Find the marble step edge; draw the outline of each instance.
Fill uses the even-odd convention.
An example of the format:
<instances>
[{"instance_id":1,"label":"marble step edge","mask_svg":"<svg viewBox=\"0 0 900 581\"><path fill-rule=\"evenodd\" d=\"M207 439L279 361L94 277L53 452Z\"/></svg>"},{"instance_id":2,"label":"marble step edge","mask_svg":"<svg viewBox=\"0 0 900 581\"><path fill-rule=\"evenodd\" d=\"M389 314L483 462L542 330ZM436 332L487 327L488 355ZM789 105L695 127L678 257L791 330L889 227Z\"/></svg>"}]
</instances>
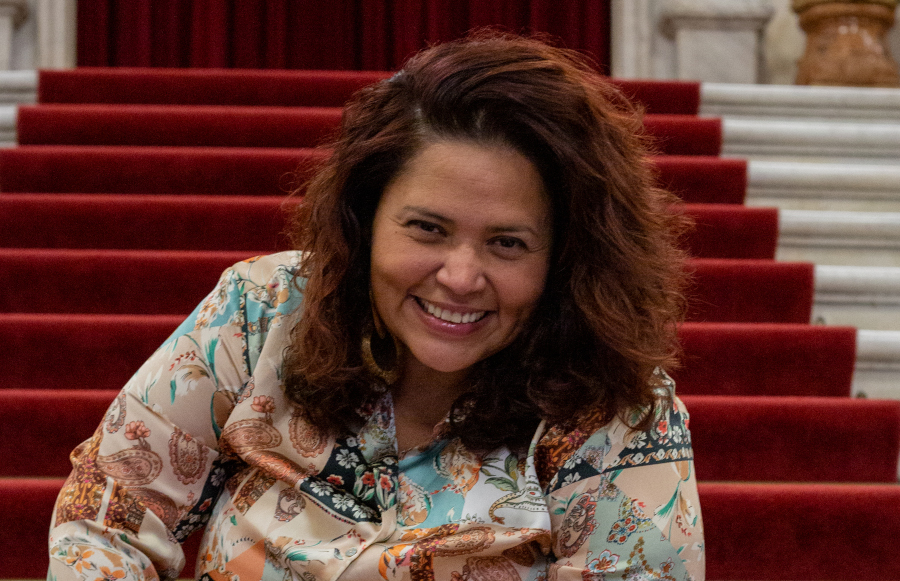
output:
<instances>
[{"instance_id":1,"label":"marble step edge","mask_svg":"<svg viewBox=\"0 0 900 581\"><path fill-rule=\"evenodd\" d=\"M781 209L779 213L779 247L789 246L828 247L889 250L894 249L900 250L900 212L825 211Z\"/></svg>"},{"instance_id":2,"label":"marble step edge","mask_svg":"<svg viewBox=\"0 0 900 581\"><path fill-rule=\"evenodd\" d=\"M870 330L858 329L857 333L856 350L856 358L851 386L851 394L855 397L863 397L877 399L900 399L900 331L888 330Z\"/></svg>"},{"instance_id":3,"label":"marble step edge","mask_svg":"<svg viewBox=\"0 0 900 581\"><path fill-rule=\"evenodd\" d=\"M34 103L36 98L38 79L38 72L35 70L0 71L0 104Z\"/></svg>"},{"instance_id":4,"label":"marble step edge","mask_svg":"<svg viewBox=\"0 0 900 581\"><path fill-rule=\"evenodd\" d=\"M868 122L845 122L823 121L811 119L790 121L766 119L760 120L724 118L722 122L722 153L727 156L768 157L788 157L838 161L847 158L871 163L881 161L885 163L900 163L900 124L891 124Z\"/></svg>"},{"instance_id":5,"label":"marble step edge","mask_svg":"<svg viewBox=\"0 0 900 581\"><path fill-rule=\"evenodd\" d=\"M866 200L881 199L893 201L900 199L900 166L884 164L823 163L787 161L750 160L748 164L747 179L747 193L748 201L754 198L805 198L845 200L849 198Z\"/></svg>"},{"instance_id":6,"label":"marble step edge","mask_svg":"<svg viewBox=\"0 0 900 581\"><path fill-rule=\"evenodd\" d=\"M870 330L858 329L857 334L857 345L856 366L877 368L887 366L894 367L900 370L900 331ZM900 392L900 381L898 381L898 392Z\"/></svg>"},{"instance_id":7,"label":"marble step edge","mask_svg":"<svg viewBox=\"0 0 900 581\"><path fill-rule=\"evenodd\" d=\"M880 88L820 87L785 85L761 85L714 83L700 83L701 100L700 113L704 115L728 117L796 119L805 118L847 120L851 119L900 122L900 89Z\"/></svg>"},{"instance_id":8,"label":"marble step edge","mask_svg":"<svg viewBox=\"0 0 900 581\"><path fill-rule=\"evenodd\" d=\"M4 105L0 104L0 147L11 147L15 145L17 140L17 115L18 107L15 105ZM3 98L0 94L0 103L3 103Z\"/></svg>"},{"instance_id":9,"label":"marble step edge","mask_svg":"<svg viewBox=\"0 0 900 581\"><path fill-rule=\"evenodd\" d=\"M873 266L814 265L814 301L817 306L832 305L853 305L865 308L871 307L875 308L885 306L900 307L900 267Z\"/></svg>"}]
</instances>

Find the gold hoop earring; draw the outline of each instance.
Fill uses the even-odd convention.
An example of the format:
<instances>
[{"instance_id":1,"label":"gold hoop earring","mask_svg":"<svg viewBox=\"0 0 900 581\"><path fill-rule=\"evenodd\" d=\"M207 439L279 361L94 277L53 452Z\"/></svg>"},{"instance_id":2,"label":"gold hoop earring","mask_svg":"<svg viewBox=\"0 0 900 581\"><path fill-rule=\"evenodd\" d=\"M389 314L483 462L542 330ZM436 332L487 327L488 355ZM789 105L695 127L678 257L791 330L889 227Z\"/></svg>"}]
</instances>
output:
<instances>
[{"instance_id":1,"label":"gold hoop earring","mask_svg":"<svg viewBox=\"0 0 900 581\"><path fill-rule=\"evenodd\" d=\"M395 362L393 368L387 369L380 366L376 360L372 348L372 329L368 329L362 336L361 351L363 362L367 370L373 375L381 379L388 385L393 385L399 378L399 363L400 347L398 341L392 336L395 354Z\"/></svg>"},{"instance_id":2,"label":"gold hoop earring","mask_svg":"<svg viewBox=\"0 0 900 581\"><path fill-rule=\"evenodd\" d=\"M377 311L371 286L369 292L370 304L372 315L372 323L371 327L367 325L363 333L361 347L361 353L365 367L371 374L381 379L388 385L394 384L399 378L399 360L401 352L401 346L398 340L388 332L384 323ZM385 339L389 334L393 342L394 356L394 364L392 368L386 369L379 365L374 355L372 342L373 336L373 328L379 339ZM383 353L384 349L379 349L379 353Z\"/></svg>"}]
</instances>

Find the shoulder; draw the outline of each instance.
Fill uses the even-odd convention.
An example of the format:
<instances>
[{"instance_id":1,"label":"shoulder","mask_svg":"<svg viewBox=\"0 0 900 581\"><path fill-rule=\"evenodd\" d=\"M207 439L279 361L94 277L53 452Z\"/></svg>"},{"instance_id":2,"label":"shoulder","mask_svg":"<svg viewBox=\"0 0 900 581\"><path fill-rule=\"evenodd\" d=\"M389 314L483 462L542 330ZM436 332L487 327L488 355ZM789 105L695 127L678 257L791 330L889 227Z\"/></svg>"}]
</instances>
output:
<instances>
[{"instance_id":1,"label":"shoulder","mask_svg":"<svg viewBox=\"0 0 900 581\"><path fill-rule=\"evenodd\" d=\"M216 285L184 322L180 330L185 331L228 325L245 326L249 317L280 314L284 315L296 309L301 303L305 280L298 275L305 253L298 251L287 251L274 254L252 257L231 266L223 272Z\"/></svg>"},{"instance_id":2,"label":"shoulder","mask_svg":"<svg viewBox=\"0 0 900 581\"><path fill-rule=\"evenodd\" d=\"M626 410L609 421L598 408L585 413L573 427L563 428L554 425L540 435L535 451L538 473L546 494L580 479L630 468L692 459L688 414L682 402L676 397L674 383L664 372L657 372L660 383L652 410L640 409ZM648 412L654 415L643 430L633 428Z\"/></svg>"},{"instance_id":3,"label":"shoulder","mask_svg":"<svg viewBox=\"0 0 900 581\"><path fill-rule=\"evenodd\" d=\"M687 413L669 381L658 393L654 414L646 429L638 430L629 427L643 409L600 425L588 415L575 430L564 433L548 431L539 444L553 444L552 465L546 468L548 476L544 488L556 540L555 552L560 566L573 567L576 571L615 573L629 578L639 572L653 578L702 580L704 576L705 550L702 520L693 464ZM605 578L619 577L607 574Z\"/></svg>"}]
</instances>

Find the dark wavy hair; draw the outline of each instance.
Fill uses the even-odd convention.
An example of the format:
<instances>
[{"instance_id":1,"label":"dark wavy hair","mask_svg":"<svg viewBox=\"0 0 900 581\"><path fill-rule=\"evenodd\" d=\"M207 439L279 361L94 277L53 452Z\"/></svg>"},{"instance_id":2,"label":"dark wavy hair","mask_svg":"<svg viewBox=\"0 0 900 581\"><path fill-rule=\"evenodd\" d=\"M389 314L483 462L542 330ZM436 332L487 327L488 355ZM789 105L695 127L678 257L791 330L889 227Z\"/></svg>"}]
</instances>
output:
<instances>
[{"instance_id":1,"label":"dark wavy hair","mask_svg":"<svg viewBox=\"0 0 900 581\"><path fill-rule=\"evenodd\" d=\"M475 365L469 376L470 389L452 405L450 433L475 450L527 443L541 418L564 427L585 412L600 410L607 421L636 409L648 411L632 426L645 427L658 400L660 378L653 370L672 368L677 356L676 326L683 313L684 257L676 244L684 222L672 208L674 197L656 187L638 111L579 54L537 40L488 32L422 50L391 78L359 91L346 107L331 154L308 183L293 229L295 246L309 252L301 270L306 279L304 311L292 334L283 375L286 392L312 424L335 435L361 422L358 411L381 396L388 386L365 367L360 347L364 331L373 327L369 291L370 243L373 218L384 188L422 147L439 139L510 145L536 165L551 199L554 237L546 287L530 319L511 345Z\"/></svg>"}]
</instances>

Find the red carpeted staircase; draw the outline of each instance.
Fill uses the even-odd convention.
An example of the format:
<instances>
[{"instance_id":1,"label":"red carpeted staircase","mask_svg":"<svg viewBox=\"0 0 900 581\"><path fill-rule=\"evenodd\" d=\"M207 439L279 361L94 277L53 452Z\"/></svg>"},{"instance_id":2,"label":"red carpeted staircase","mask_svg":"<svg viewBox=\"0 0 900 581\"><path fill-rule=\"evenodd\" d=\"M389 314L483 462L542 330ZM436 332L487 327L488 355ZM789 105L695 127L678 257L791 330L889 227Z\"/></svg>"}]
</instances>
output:
<instances>
[{"instance_id":1,"label":"red carpeted staircase","mask_svg":"<svg viewBox=\"0 0 900 581\"><path fill-rule=\"evenodd\" d=\"M355 89L385 77L385 73L84 69L41 73L38 105L19 109L19 148L0 151L0 304L0 357L5 373L0 398L0 547L16 547L2 558L0 578L42 577L46 572L45 539L55 495L69 469L67 453L92 433L118 388L214 284L223 269L240 259L285 248L285 213L296 202L283 197L319 154L311 149L336 128L340 106ZM659 181L680 194L698 227L685 243L694 256L689 321L680 329L685 367L677 373L678 389L690 410L708 553L709 580L900 579L900 562L891 546L900 533L900 487L896 486L900 436L900 402L849 399L856 338L855 329L809 326L814 284L812 264L775 263L777 212L741 206L746 188L746 163L718 158L721 130L718 120L696 118L700 93L697 84L618 81L623 90L646 106L645 128L657 140Z\"/></svg>"}]
</instances>

